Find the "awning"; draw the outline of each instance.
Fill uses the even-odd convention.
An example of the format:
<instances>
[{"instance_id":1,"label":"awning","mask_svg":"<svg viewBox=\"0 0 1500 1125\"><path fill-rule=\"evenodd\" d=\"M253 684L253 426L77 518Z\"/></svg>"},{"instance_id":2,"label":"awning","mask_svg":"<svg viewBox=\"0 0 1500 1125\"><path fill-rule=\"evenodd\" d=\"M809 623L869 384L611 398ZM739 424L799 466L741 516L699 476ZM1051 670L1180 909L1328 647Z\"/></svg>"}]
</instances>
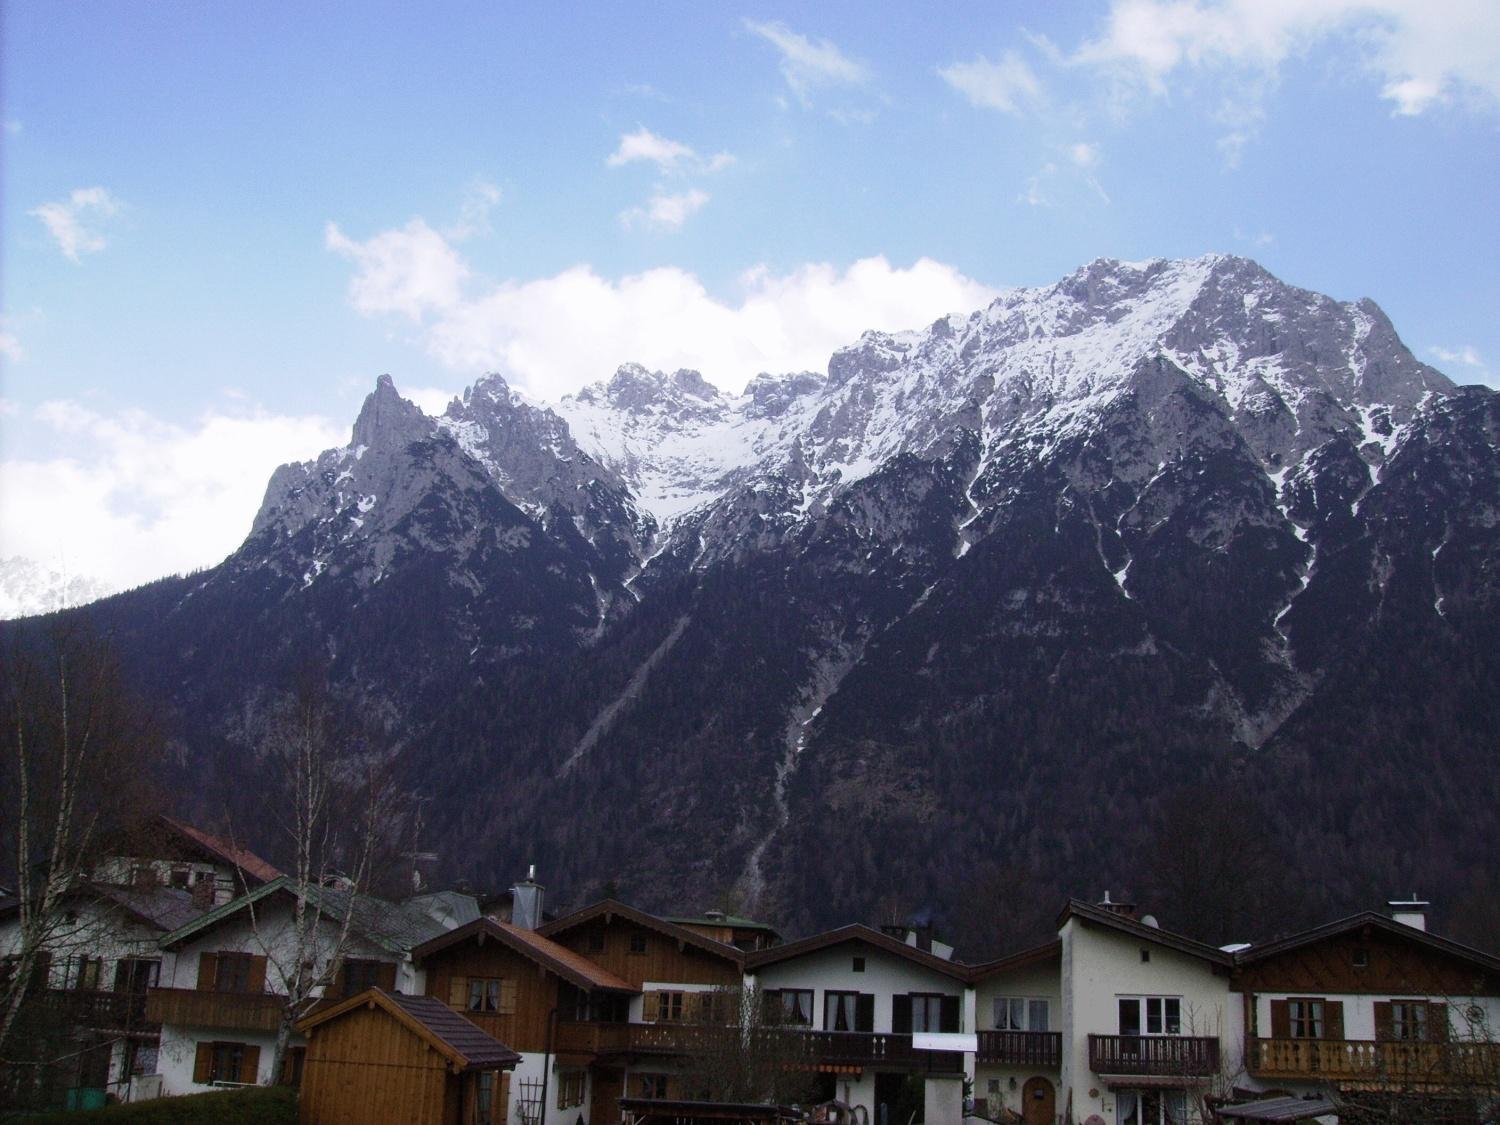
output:
<instances>
[{"instance_id":1,"label":"awning","mask_svg":"<svg viewBox=\"0 0 1500 1125\"><path fill-rule=\"evenodd\" d=\"M1258 1122L1276 1122L1291 1121L1333 1113L1336 1107L1327 1098L1321 1097L1310 1099L1287 1097L1278 1097L1220 1107L1217 1111L1219 1117Z\"/></svg>"}]
</instances>

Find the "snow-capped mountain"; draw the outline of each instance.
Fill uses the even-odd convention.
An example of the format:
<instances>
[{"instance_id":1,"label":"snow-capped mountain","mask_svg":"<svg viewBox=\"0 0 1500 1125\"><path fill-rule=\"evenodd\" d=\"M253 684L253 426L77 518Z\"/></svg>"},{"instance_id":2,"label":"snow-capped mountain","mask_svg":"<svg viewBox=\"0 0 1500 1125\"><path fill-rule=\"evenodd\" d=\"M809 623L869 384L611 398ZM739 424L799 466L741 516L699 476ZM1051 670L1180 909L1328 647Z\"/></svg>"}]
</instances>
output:
<instances>
[{"instance_id":1,"label":"snow-capped mountain","mask_svg":"<svg viewBox=\"0 0 1500 1125\"><path fill-rule=\"evenodd\" d=\"M652 372L634 365L549 407L532 403L490 374L432 419L381 377L342 448L276 471L247 543L216 570L109 603L155 686L175 699L202 761L242 763L256 706L310 656L324 663L343 697L386 723L391 751L442 816L431 816L456 870L487 879L534 860L579 892L612 877L650 906L726 890L797 925L864 913L897 884L934 909L955 911L972 896L964 871L1021 870L1052 894L1101 883L1149 885L1167 808L1198 785L1262 795L1266 836L1317 870L1326 906L1374 878L1459 889L1467 864L1500 873L1478 841L1500 834L1500 769L1490 744L1500 700L1500 401L1417 362L1373 302L1344 303L1284 284L1250 260L1217 256L1188 261L1094 262L1050 287L1006 291L987 307L904 333L869 333L831 357L826 372L766 374L728 395L695 371ZM1397 817L1424 841L1419 860L1373 831L1382 817Z\"/></svg>"},{"instance_id":2,"label":"snow-capped mountain","mask_svg":"<svg viewBox=\"0 0 1500 1125\"><path fill-rule=\"evenodd\" d=\"M30 558L14 556L0 559L0 620L9 620L32 615L50 613L65 608L83 605L113 593L113 588L91 576L65 573L43 565Z\"/></svg>"}]
</instances>

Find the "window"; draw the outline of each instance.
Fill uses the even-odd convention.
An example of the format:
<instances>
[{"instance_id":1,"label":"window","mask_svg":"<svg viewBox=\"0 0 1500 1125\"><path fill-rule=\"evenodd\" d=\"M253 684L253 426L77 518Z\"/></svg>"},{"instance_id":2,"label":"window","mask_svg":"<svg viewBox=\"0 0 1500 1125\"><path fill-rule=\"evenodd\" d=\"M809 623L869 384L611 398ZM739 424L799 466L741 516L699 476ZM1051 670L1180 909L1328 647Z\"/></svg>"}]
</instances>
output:
<instances>
[{"instance_id":1,"label":"window","mask_svg":"<svg viewBox=\"0 0 1500 1125\"><path fill-rule=\"evenodd\" d=\"M813 990L784 989L768 991L765 995L769 1018L774 1021L789 1025L810 1027L812 1023Z\"/></svg>"},{"instance_id":2,"label":"window","mask_svg":"<svg viewBox=\"0 0 1500 1125\"><path fill-rule=\"evenodd\" d=\"M342 996L346 998L354 996L378 985L382 963L376 960L366 959L346 959L342 966L343 984Z\"/></svg>"},{"instance_id":3,"label":"window","mask_svg":"<svg viewBox=\"0 0 1500 1125\"><path fill-rule=\"evenodd\" d=\"M1325 1005L1322 999L1293 999L1288 1001L1289 1033L1291 1038L1306 1039L1324 1039L1325 1017Z\"/></svg>"},{"instance_id":4,"label":"window","mask_svg":"<svg viewBox=\"0 0 1500 1125\"><path fill-rule=\"evenodd\" d=\"M1171 1090L1155 1091L1124 1090L1116 1094L1116 1125L1183 1125L1187 1120L1185 1095L1180 1091Z\"/></svg>"},{"instance_id":5,"label":"window","mask_svg":"<svg viewBox=\"0 0 1500 1125\"><path fill-rule=\"evenodd\" d=\"M190 871L187 867L172 867L170 874L170 886L179 889L189 889Z\"/></svg>"},{"instance_id":6,"label":"window","mask_svg":"<svg viewBox=\"0 0 1500 1125\"><path fill-rule=\"evenodd\" d=\"M1352 963L1355 968L1363 968L1368 966L1369 960L1368 950L1361 948L1354 951L1352 955Z\"/></svg>"},{"instance_id":7,"label":"window","mask_svg":"<svg viewBox=\"0 0 1500 1125\"><path fill-rule=\"evenodd\" d=\"M862 973L866 971L866 959L862 956L855 956L852 960L852 971Z\"/></svg>"},{"instance_id":8,"label":"window","mask_svg":"<svg viewBox=\"0 0 1500 1125\"><path fill-rule=\"evenodd\" d=\"M667 1076L663 1074L639 1074L634 1076L637 1085L638 1097L663 1099L667 1097Z\"/></svg>"},{"instance_id":9,"label":"window","mask_svg":"<svg viewBox=\"0 0 1500 1125\"><path fill-rule=\"evenodd\" d=\"M1123 997L1118 1000L1119 1016L1119 1034L1124 1036L1157 1035L1181 1035L1181 1000L1176 997Z\"/></svg>"},{"instance_id":10,"label":"window","mask_svg":"<svg viewBox=\"0 0 1500 1125\"><path fill-rule=\"evenodd\" d=\"M1140 950L1140 961L1143 963L1150 963L1150 951L1147 947Z\"/></svg>"},{"instance_id":11,"label":"window","mask_svg":"<svg viewBox=\"0 0 1500 1125\"><path fill-rule=\"evenodd\" d=\"M586 947L588 952L595 953L599 953L605 951L605 935L601 932L592 932L587 935Z\"/></svg>"},{"instance_id":12,"label":"window","mask_svg":"<svg viewBox=\"0 0 1500 1125\"><path fill-rule=\"evenodd\" d=\"M645 954L647 950L647 945L646 936L642 933L635 933L630 936L629 951L632 954Z\"/></svg>"},{"instance_id":13,"label":"window","mask_svg":"<svg viewBox=\"0 0 1500 1125\"><path fill-rule=\"evenodd\" d=\"M857 992L833 991L825 991L824 1031L853 1031L857 1029L857 1019L856 1012L858 996Z\"/></svg>"},{"instance_id":14,"label":"window","mask_svg":"<svg viewBox=\"0 0 1500 1125\"><path fill-rule=\"evenodd\" d=\"M214 991L242 993L250 991L250 979L254 957L249 953L218 953L216 961Z\"/></svg>"},{"instance_id":15,"label":"window","mask_svg":"<svg viewBox=\"0 0 1500 1125\"><path fill-rule=\"evenodd\" d=\"M1391 1039L1398 1041L1424 1042L1428 1040L1428 1007L1425 1001L1392 1001L1391 1006Z\"/></svg>"},{"instance_id":16,"label":"window","mask_svg":"<svg viewBox=\"0 0 1500 1125\"><path fill-rule=\"evenodd\" d=\"M245 1055L246 1045L242 1043L222 1042L214 1042L212 1046L211 1062L209 1074L209 1082L241 1082Z\"/></svg>"},{"instance_id":17,"label":"window","mask_svg":"<svg viewBox=\"0 0 1500 1125\"><path fill-rule=\"evenodd\" d=\"M911 1029L914 1033L927 1032L938 1032L942 1030L942 1002L944 998L941 994L930 994L912 993L911 997L912 1009L912 1024Z\"/></svg>"},{"instance_id":18,"label":"window","mask_svg":"<svg viewBox=\"0 0 1500 1125\"><path fill-rule=\"evenodd\" d=\"M148 989L157 985L160 965L160 961L155 959L123 958L116 963L114 991L140 996L144 995Z\"/></svg>"},{"instance_id":19,"label":"window","mask_svg":"<svg viewBox=\"0 0 1500 1125\"><path fill-rule=\"evenodd\" d=\"M557 1108L564 1109L581 1105L584 1099L586 1072L580 1069L569 1069L561 1071L558 1080Z\"/></svg>"},{"instance_id":20,"label":"window","mask_svg":"<svg viewBox=\"0 0 1500 1125\"><path fill-rule=\"evenodd\" d=\"M658 1022L681 1022L684 1014L684 993L680 991L661 991L656 993L657 1001L654 1019Z\"/></svg>"},{"instance_id":21,"label":"window","mask_svg":"<svg viewBox=\"0 0 1500 1125\"><path fill-rule=\"evenodd\" d=\"M74 989L94 991L99 990L103 963L102 959L85 956L78 957L75 963L75 970L73 984Z\"/></svg>"},{"instance_id":22,"label":"window","mask_svg":"<svg viewBox=\"0 0 1500 1125\"><path fill-rule=\"evenodd\" d=\"M516 1001L514 981L500 978L467 978L467 998L466 1007L468 1011L489 1014L514 1014Z\"/></svg>"},{"instance_id":23,"label":"window","mask_svg":"<svg viewBox=\"0 0 1500 1125\"><path fill-rule=\"evenodd\" d=\"M996 997L993 1003L993 1020L995 1029L1022 1031L1049 1031L1049 1001L1045 999L1012 997Z\"/></svg>"}]
</instances>

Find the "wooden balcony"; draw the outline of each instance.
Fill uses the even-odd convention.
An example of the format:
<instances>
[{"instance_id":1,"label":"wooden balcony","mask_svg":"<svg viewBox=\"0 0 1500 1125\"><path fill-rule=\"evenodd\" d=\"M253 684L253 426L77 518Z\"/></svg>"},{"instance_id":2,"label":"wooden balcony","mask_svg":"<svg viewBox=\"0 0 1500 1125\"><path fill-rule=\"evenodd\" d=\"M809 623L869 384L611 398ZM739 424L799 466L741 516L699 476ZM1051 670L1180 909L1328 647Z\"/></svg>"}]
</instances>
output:
<instances>
[{"instance_id":1,"label":"wooden balcony","mask_svg":"<svg viewBox=\"0 0 1500 1125\"><path fill-rule=\"evenodd\" d=\"M769 1036L789 1032L802 1036L808 1058L818 1064L859 1067L880 1066L947 1073L962 1070L962 1053L914 1050L911 1036L887 1033L835 1032L791 1028L765 1029L761 1031ZM557 1026L555 1045L558 1052L595 1054L681 1055L694 1053L702 1040L719 1037L726 1029L689 1024L656 1023L652 1024L562 1021ZM1060 1046L1053 1044L1054 1059L1060 1054Z\"/></svg>"},{"instance_id":2,"label":"wooden balcony","mask_svg":"<svg viewBox=\"0 0 1500 1125\"><path fill-rule=\"evenodd\" d=\"M1131 1036L1090 1034L1088 1038L1090 1069L1098 1074L1123 1075L1202 1077L1217 1073L1220 1063L1220 1048L1217 1038L1180 1036Z\"/></svg>"},{"instance_id":3,"label":"wooden balcony","mask_svg":"<svg viewBox=\"0 0 1500 1125\"><path fill-rule=\"evenodd\" d=\"M103 990L65 989L48 989L41 999L48 1010L77 1025L96 1030L156 1034L160 1025L148 1019L146 1012L146 998L144 994Z\"/></svg>"},{"instance_id":4,"label":"wooden balcony","mask_svg":"<svg viewBox=\"0 0 1500 1125\"><path fill-rule=\"evenodd\" d=\"M1500 1044L1462 1041L1441 1043L1292 1039L1252 1039L1246 1068L1256 1077L1281 1079L1320 1078L1332 1080L1396 1080L1404 1083L1443 1082L1481 1082L1500 1085Z\"/></svg>"},{"instance_id":5,"label":"wooden balcony","mask_svg":"<svg viewBox=\"0 0 1500 1125\"><path fill-rule=\"evenodd\" d=\"M1061 1062L1061 1033L1002 1030L981 1030L978 1034L979 1045L978 1062L1009 1064L1044 1069L1059 1069Z\"/></svg>"},{"instance_id":6,"label":"wooden balcony","mask_svg":"<svg viewBox=\"0 0 1500 1125\"><path fill-rule=\"evenodd\" d=\"M152 988L147 995L146 1018L156 1023L272 1033L276 1030L285 1002L285 997L264 993L235 993L163 988Z\"/></svg>"},{"instance_id":7,"label":"wooden balcony","mask_svg":"<svg viewBox=\"0 0 1500 1125\"><path fill-rule=\"evenodd\" d=\"M811 1054L821 1064L839 1066L879 1067L908 1069L946 1073L963 1071L963 1053L921 1050L913 1048L910 1034L806 1030L802 1034L808 1037Z\"/></svg>"},{"instance_id":8,"label":"wooden balcony","mask_svg":"<svg viewBox=\"0 0 1500 1125\"><path fill-rule=\"evenodd\" d=\"M693 1048L693 1037L700 1029L694 1025L665 1023L645 1024L593 1021L562 1021L557 1026L556 1049L561 1052L591 1053L600 1055L615 1054L647 1054L668 1055L689 1053Z\"/></svg>"}]
</instances>

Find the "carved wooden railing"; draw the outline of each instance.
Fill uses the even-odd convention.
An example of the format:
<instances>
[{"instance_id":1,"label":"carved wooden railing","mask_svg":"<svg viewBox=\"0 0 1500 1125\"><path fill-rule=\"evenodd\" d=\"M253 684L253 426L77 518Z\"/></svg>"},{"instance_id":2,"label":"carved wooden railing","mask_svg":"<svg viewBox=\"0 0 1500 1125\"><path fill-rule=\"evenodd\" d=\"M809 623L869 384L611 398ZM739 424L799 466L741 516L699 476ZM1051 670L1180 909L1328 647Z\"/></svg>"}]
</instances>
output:
<instances>
[{"instance_id":1,"label":"carved wooden railing","mask_svg":"<svg viewBox=\"0 0 1500 1125\"><path fill-rule=\"evenodd\" d=\"M1220 1050L1217 1038L1181 1036L1131 1036L1090 1034L1089 1039L1090 1069L1099 1074L1200 1077L1213 1074L1219 1070Z\"/></svg>"},{"instance_id":2,"label":"carved wooden railing","mask_svg":"<svg viewBox=\"0 0 1500 1125\"><path fill-rule=\"evenodd\" d=\"M982 1062L1010 1064L1052 1069L1059 1068L1061 1063L1061 1032L1040 1032L1005 1030L981 1030L978 1034L979 1045L978 1060Z\"/></svg>"},{"instance_id":3,"label":"carved wooden railing","mask_svg":"<svg viewBox=\"0 0 1500 1125\"><path fill-rule=\"evenodd\" d=\"M1366 1079L1395 1078L1407 1081L1489 1079L1500 1081L1500 1043L1454 1041L1442 1043L1295 1039L1254 1039L1250 1041L1248 1069L1256 1077L1279 1078L1322 1077L1332 1079Z\"/></svg>"}]
</instances>

